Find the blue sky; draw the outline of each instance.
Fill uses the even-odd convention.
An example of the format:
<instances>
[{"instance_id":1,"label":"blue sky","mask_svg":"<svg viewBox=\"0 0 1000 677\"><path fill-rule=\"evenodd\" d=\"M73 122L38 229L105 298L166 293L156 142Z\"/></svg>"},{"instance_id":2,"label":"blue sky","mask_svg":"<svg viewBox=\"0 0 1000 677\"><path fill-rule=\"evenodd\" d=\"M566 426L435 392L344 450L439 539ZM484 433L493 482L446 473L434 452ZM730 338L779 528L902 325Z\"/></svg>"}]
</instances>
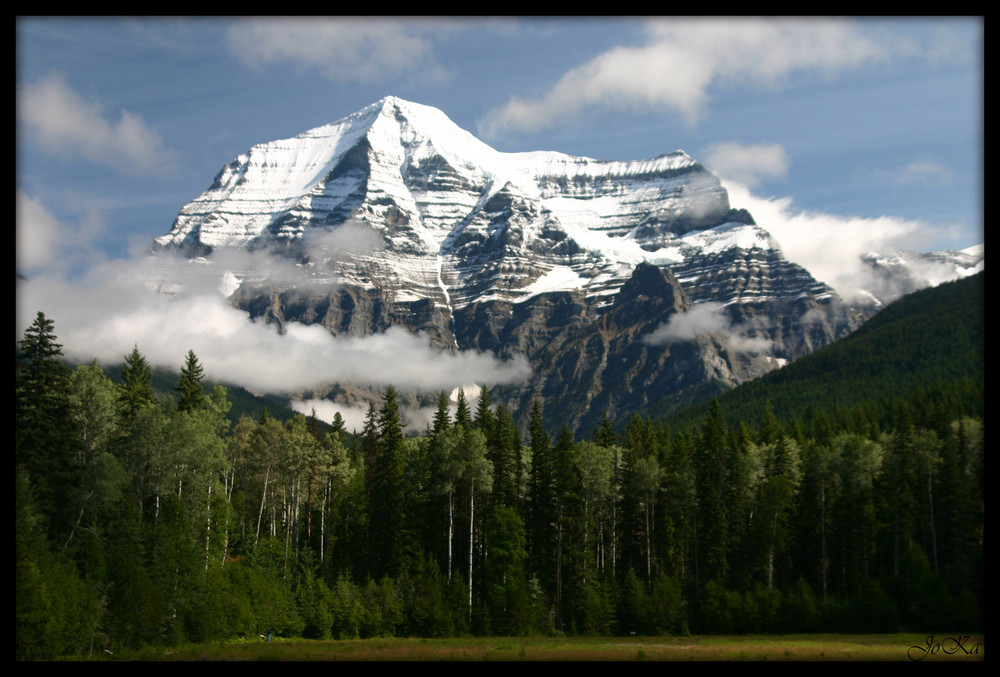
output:
<instances>
[{"instance_id":1,"label":"blue sky","mask_svg":"<svg viewBox=\"0 0 1000 677\"><path fill-rule=\"evenodd\" d=\"M922 221L938 231L931 248L962 248L982 241L983 23L978 19L814 20L786 25L776 20L525 19L305 20L45 18L17 21L18 188L69 227L83 224L96 234L89 244L117 256L126 242L141 245L168 230L179 208L206 188L221 166L254 144L287 137L343 117L388 94L439 107L456 122L500 150L552 150L604 159L643 159L682 148L719 173L749 182L757 195L791 198L797 207L844 216L893 217ZM726 159L733 158L738 147L762 146L752 173ZM123 115L132 121L131 136L123 125Z\"/></svg>"},{"instance_id":2,"label":"blue sky","mask_svg":"<svg viewBox=\"0 0 1000 677\"><path fill-rule=\"evenodd\" d=\"M285 138L343 117L389 94L442 109L452 120L501 151L551 150L609 160L644 159L682 148L724 178L735 206L749 208L759 223L773 229L790 258L805 263L818 276L865 249L894 246L919 250L960 249L983 242L983 20L979 18L832 19L536 18L409 19L19 18L16 23L18 272L78 281L117 262L134 261L153 238L167 233L179 209L208 187L221 167L254 144Z\"/></svg>"}]
</instances>

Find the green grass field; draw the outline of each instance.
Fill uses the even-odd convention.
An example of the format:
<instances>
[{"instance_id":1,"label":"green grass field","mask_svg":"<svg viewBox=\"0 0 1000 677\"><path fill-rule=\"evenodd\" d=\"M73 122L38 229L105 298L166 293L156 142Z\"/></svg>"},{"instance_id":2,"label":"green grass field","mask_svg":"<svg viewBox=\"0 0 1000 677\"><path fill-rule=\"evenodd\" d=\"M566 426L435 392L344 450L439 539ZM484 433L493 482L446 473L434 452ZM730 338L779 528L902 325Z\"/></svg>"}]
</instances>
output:
<instances>
[{"instance_id":1,"label":"green grass field","mask_svg":"<svg viewBox=\"0 0 1000 677\"><path fill-rule=\"evenodd\" d=\"M286 640L190 645L168 650L148 649L126 655L104 656L113 660L178 660L235 661L258 660L293 661L662 661L914 661L955 662L983 661L983 636L899 634L891 635L824 635L591 638L473 638L451 639L376 638L361 640Z\"/></svg>"}]
</instances>

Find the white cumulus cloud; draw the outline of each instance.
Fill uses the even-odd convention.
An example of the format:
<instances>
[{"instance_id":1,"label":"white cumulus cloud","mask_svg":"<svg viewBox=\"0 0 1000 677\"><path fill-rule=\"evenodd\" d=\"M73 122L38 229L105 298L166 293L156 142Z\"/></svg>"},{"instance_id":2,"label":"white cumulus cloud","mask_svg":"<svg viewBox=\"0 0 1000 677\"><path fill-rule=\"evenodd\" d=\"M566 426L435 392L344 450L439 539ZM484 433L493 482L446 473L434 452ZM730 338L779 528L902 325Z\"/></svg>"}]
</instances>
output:
<instances>
[{"instance_id":1,"label":"white cumulus cloud","mask_svg":"<svg viewBox=\"0 0 1000 677\"><path fill-rule=\"evenodd\" d=\"M874 280L871 267L863 262L862 256L874 252L886 252L894 250L924 251L926 245L940 237L941 226L920 221L888 216L871 218L846 216L806 210L796 206L791 198L764 198L754 195L745 185L725 180L724 185L728 192L732 207L748 209L758 224L771 233L788 259L806 268L816 279L833 287L848 302L859 300L865 293L884 283ZM929 286L953 276L938 265L933 274L929 271L912 271Z\"/></svg>"},{"instance_id":2,"label":"white cumulus cloud","mask_svg":"<svg viewBox=\"0 0 1000 677\"><path fill-rule=\"evenodd\" d=\"M281 18L252 18L236 21L227 32L228 48L242 60L253 65L273 63L291 63L318 70L332 82L370 82L393 76L418 73L423 77L440 77L441 69L434 57L433 41L424 33L443 24L421 20L401 20L355 17L336 18L326 17L285 17Z\"/></svg>"},{"instance_id":3,"label":"white cumulus cloud","mask_svg":"<svg viewBox=\"0 0 1000 677\"><path fill-rule=\"evenodd\" d=\"M16 235L16 268L19 273L26 274L41 271L64 270L77 263L92 263L103 258L94 247L95 240L104 233L103 222L97 214L85 214L78 222L70 224L61 221L36 197L30 196L19 186L16 191L15 231Z\"/></svg>"},{"instance_id":4,"label":"white cumulus cloud","mask_svg":"<svg viewBox=\"0 0 1000 677\"><path fill-rule=\"evenodd\" d=\"M644 338L645 342L652 345L664 345L674 343L692 341L703 335L710 335L722 338L731 349L740 352L758 354L767 351L771 345L770 340L760 337L750 336L745 325L733 323L727 315L723 304L712 302L703 302L695 305L687 311L674 314L670 319Z\"/></svg>"},{"instance_id":5,"label":"white cumulus cloud","mask_svg":"<svg viewBox=\"0 0 1000 677\"><path fill-rule=\"evenodd\" d=\"M832 74L886 59L894 52L913 48L866 37L854 22L828 19L756 19L672 18L649 20L644 44L617 46L566 72L548 92L536 98L513 97L504 105L492 111L480 123L480 133L491 139L511 130L536 131L549 128L590 108L639 111L665 110L681 116L692 126L705 114L714 87L754 86L777 87L791 75L802 73Z\"/></svg>"},{"instance_id":6,"label":"white cumulus cloud","mask_svg":"<svg viewBox=\"0 0 1000 677\"><path fill-rule=\"evenodd\" d=\"M29 196L19 187L16 194L16 266L19 271L50 266L53 262L54 255L62 245L70 231L39 201Z\"/></svg>"},{"instance_id":7,"label":"white cumulus cloud","mask_svg":"<svg viewBox=\"0 0 1000 677\"><path fill-rule=\"evenodd\" d=\"M333 336L323 326L289 323L281 334L274 325L252 320L248 313L232 307L221 294L170 297L152 293L128 270L95 284L70 283L52 278L31 279L21 284L18 302L19 336L39 309L55 322L57 334L68 357L84 361L97 359L104 364L118 363L134 344L153 365L178 369L188 349L195 351L210 377L245 387L252 391L275 393L309 390L340 383L393 386L401 390L434 392L468 382L509 383L527 378L530 369L525 359L502 361L488 354L469 352L453 354L438 351L425 336L412 335L396 326L383 333L361 337Z\"/></svg>"},{"instance_id":8,"label":"white cumulus cloud","mask_svg":"<svg viewBox=\"0 0 1000 677\"><path fill-rule=\"evenodd\" d=\"M764 180L771 178L782 178L786 176L789 168L790 160L788 154L780 144L744 144L736 142L720 142L708 146L703 155L707 167L721 177L731 179L754 188Z\"/></svg>"},{"instance_id":9,"label":"white cumulus cloud","mask_svg":"<svg viewBox=\"0 0 1000 677\"><path fill-rule=\"evenodd\" d=\"M189 260L163 256L102 262L89 268L85 274L69 279L59 267L39 267L17 284L17 335L18 339L39 310L52 320L65 355L70 359L115 364L136 345L152 365L179 369L187 350L193 350L211 378L242 386L254 392L291 393L314 390L340 383L379 386L392 385L402 391L437 392L470 383L504 384L524 380L531 372L524 357L504 361L490 354L471 351L452 353L438 351L426 336L411 334L398 326L369 336L335 336L320 325L286 324L280 333L275 325L252 319L248 313L234 307L226 297L226 275L234 267L275 276L291 284L301 284L307 276L293 264L258 255L223 250L218 260ZM31 258L43 264L59 226L39 202L21 198L20 217L34 217L40 243L31 243ZM369 242L364 232L347 239L352 244Z\"/></svg>"},{"instance_id":10,"label":"white cumulus cloud","mask_svg":"<svg viewBox=\"0 0 1000 677\"><path fill-rule=\"evenodd\" d=\"M122 171L159 172L170 163L170 154L159 134L149 128L141 117L126 110L121 110L119 119L116 123L100 103L89 100L69 86L60 75L52 75L46 78L19 88L17 99L17 116L21 124L26 126L48 152L64 157L82 157L88 161L112 166Z\"/></svg>"}]
</instances>

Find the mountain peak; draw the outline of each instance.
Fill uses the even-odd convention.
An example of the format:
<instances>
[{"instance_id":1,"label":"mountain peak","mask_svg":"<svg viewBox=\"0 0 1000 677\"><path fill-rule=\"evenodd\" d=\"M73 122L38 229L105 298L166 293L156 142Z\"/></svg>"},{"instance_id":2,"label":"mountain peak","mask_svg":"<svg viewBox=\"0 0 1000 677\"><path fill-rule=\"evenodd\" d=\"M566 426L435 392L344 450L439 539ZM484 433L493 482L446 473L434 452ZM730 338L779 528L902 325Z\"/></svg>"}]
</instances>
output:
<instances>
[{"instance_id":1,"label":"mountain peak","mask_svg":"<svg viewBox=\"0 0 1000 677\"><path fill-rule=\"evenodd\" d=\"M433 112L443 115L443 113L437 109L432 107L414 103L392 95L388 95L369 105L362 109L359 113L364 113L370 111L379 116L398 117L419 117L422 111Z\"/></svg>"},{"instance_id":2,"label":"mountain peak","mask_svg":"<svg viewBox=\"0 0 1000 677\"><path fill-rule=\"evenodd\" d=\"M704 378L735 385L855 329L858 320L833 292L783 256L762 225L732 208L719 179L682 150L639 161L605 161L548 151L503 153L488 146L432 107L388 96L347 117L291 138L258 144L225 165L205 192L182 208L170 232L154 241L154 247L201 256L223 247L270 253L295 264L295 278L268 279L265 270L233 271L228 288L234 305L274 322L320 323L334 333L373 334L399 324L445 350L487 351L505 359L527 354L538 374L523 390L507 394L518 407L563 382L566 420L578 422L605 407L611 410L646 406L664 394L701 383ZM689 340L704 326L711 326L712 343ZM587 393L587 403L576 402L574 393ZM672 321L669 333L657 328Z\"/></svg>"},{"instance_id":3,"label":"mountain peak","mask_svg":"<svg viewBox=\"0 0 1000 677\"><path fill-rule=\"evenodd\" d=\"M432 108L432 107L409 101L393 95L387 95L365 108L375 108L381 111L396 108L405 108L417 106L421 108Z\"/></svg>"},{"instance_id":4,"label":"mountain peak","mask_svg":"<svg viewBox=\"0 0 1000 677\"><path fill-rule=\"evenodd\" d=\"M719 180L682 150L643 161L605 161L550 152L499 153L450 120L441 110L388 95L341 120L302 133L293 138L258 144L223 167L208 190L182 209L169 234L154 240L153 248L177 248L202 255L218 247L302 249L297 244L311 234L329 231L348 221L366 223L383 236L387 249L437 255L449 253L451 245L463 247L465 257L497 241L499 224L506 223L503 242L515 238L521 247L550 249L579 257L570 266L598 269L650 260L658 262L683 260L691 246L678 236L723 225L730 210L728 197ZM525 288L548 270L528 269L516 286ZM511 210L522 212L527 219L507 223ZM614 274L615 279L628 277L624 269ZM576 280L576 273L556 279Z\"/></svg>"}]
</instances>

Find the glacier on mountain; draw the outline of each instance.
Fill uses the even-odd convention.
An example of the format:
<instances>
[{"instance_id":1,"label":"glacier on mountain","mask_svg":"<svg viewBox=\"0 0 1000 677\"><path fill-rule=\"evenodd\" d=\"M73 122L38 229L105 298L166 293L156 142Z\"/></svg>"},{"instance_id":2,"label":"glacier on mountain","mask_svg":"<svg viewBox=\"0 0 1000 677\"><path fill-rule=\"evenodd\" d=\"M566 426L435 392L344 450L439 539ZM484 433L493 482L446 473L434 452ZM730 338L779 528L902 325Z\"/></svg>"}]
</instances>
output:
<instances>
[{"instance_id":1,"label":"glacier on mountain","mask_svg":"<svg viewBox=\"0 0 1000 677\"><path fill-rule=\"evenodd\" d=\"M599 411L613 415L652 407L709 384L735 385L820 348L855 329L873 310L847 306L833 289L785 258L773 237L744 210L733 209L719 179L682 150L636 162L603 161L547 151L500 153L463 130L436 109L389 96L348 117L287 139L257 145L225 165L207 190L182 208L169 233L154 240L152 249L210 258L226 270L222 284L234 305L275 324L321 324L332 333L361 337L399 326L424 335L441 350L489 352L502 359L525 355L533 365L530 380L496 395L516 412L526 412L533 397L541 397L573 424L591 424ZM641 341L698 303L712 308L712 330L682 343ZM895 269L880 268L889 280Z\"/></svg>"},{"instance_id":2,"label":"glacier on mountain","mask_svg":"<svg viewBox=\"0 0 1000 677\"><path fill-rule=\"evenodd\" d=\"M454 288L445 304L458 307L482 297L483 288L470 293L462 282L490 277L489 294L517 300L544 286L547 291L582 289L595 296L612 294L640 261L676 266L696 254L738 248L776 248L768 233L745 218L728 222L729 200L718 179L682 151L639 162L608 162L550 152L500 153L453 124L440 110L388 97L351 116L288 139L257 145L225 166L205 192L182 209L169 233L154 240L154 247L203 254L225 248L283 248L299 257L314 276L329 275L334 268L338 279L364 285L372 282L362 271L382 267L381 282L388 280L406 297L432 297L440 301ZM309 234L341 228L346 223L366 224L380 234L383 246L375 255L357 254L350 263L312 260ZM491 242L502 239L505 250L484 261ZM513 222L505 217L525 205ZM522 266L509 265L524 253ZM567 267L576 274L552 272ZM493 265L501 257L508 265Z\"/></svg>"}]
</instances>

